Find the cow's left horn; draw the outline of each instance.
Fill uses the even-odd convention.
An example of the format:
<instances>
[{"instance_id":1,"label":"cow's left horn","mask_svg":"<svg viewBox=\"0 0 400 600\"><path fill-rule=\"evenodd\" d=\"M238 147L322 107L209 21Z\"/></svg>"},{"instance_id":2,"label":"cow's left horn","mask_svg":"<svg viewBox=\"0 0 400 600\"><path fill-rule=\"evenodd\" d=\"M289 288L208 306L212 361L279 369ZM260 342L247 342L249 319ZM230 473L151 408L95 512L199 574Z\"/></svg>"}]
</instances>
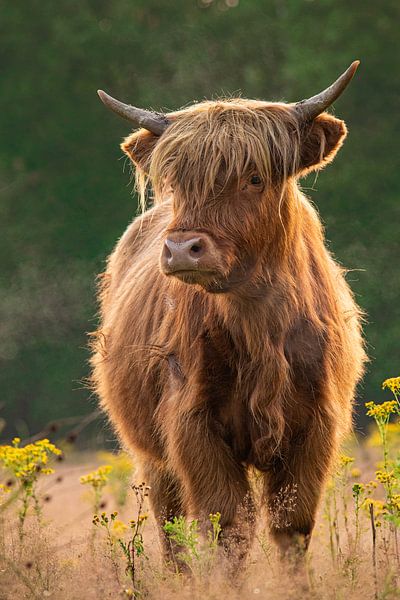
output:
<instances>
[{"instance_id":1,"label":"cow's left horn","mask_svg":"<svg viewBox=\"0 0 400 600\"><path fill-rule=\"evenodd\" d=\"M98 89L98 95L105 106L123 118L133 123L135 128L144 128L156 135L159 136L166 130L170 123L165 115L137 108L133 106L125 104L115 99L103 91Z\"/></svg>"},{"instance_id":2,"label":"cow's left horn","mask_svg":"<svg viewBox=\"0 0 400 600\"><path fill-rule=\"evenodd\" d=\"M323 91L313 97L297 102L295 106L296 110L301 116L302 119L310 121L327 109L343 92L350 82L354 75L361 61L358 60L353 62L350 66L333 84Z\"/></svg>"}]
</instances>

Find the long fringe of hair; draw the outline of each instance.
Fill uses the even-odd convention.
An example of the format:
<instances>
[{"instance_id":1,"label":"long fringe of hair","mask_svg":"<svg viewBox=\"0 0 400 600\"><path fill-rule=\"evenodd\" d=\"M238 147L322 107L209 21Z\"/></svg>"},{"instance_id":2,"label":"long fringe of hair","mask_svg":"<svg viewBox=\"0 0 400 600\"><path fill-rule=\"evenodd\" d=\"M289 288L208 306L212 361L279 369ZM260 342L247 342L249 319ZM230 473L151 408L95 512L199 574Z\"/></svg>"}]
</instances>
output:
<instances>
[{"instance_id":1,"label":"long fringe of hair","mask_svg":"<svg viewBox=\"0 0 400 600\"><path fill-rule=\"evenodd\" d=\"M299 161L300 123L289 105L239 99L202 102L168 116L172 122L165 135L155 144L145 168L137 164L136 175L136 186L143 205L150 180L155 195L154 200L156 204L162 202L165 197L169 187L178 188L184 197L195 198L199 205L216 195L235 177L238 182L244 174L253 169L267 182L273 182L278 177L282 181L295 172Z\"/></svg>"}]
</instances>

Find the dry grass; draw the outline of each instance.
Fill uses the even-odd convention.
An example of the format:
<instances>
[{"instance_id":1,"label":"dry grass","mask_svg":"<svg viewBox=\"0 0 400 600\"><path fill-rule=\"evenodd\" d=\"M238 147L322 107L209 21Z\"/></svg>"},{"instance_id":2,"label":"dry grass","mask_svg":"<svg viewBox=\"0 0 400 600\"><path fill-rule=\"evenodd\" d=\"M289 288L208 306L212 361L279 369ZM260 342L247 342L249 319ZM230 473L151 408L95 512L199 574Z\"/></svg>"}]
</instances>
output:
<instances>
[{"instance_id":1,"label":"dry grass","mask_svg":"<svg viewBox=\"0 0 400 600\"><path fill-rule=\"evenodd\" d=\"M400 598L398 561L392 527L382 519L376 530L376 570L374 570L371 525L367 511L360 510L359 539L356 540L354 501L352 495L353 480L351 473L354 464L344 465L336 482L335 491L331 486L321 508L316 528L304 567L296 569L293 563L280 561L268 539L265 519L260 518L252 552L247 564L233 577L223 556L208 547L190 563L191 576L174 573L162 564L160 546L152 516L144 520L144 555L136 558L136 596L150 599L169 598L196 599L213 598L248 599L252 598L297 599L316 598L320 599L369 598L391 599ZM39 495L43 506L41 522L31 510L26 520L24 538L20 541L16 513L18 498L0 513L0 600L15 598L49 598L71 600L133 597L132 579L125 572L126 562L118 543L108 544L106 528L92 525L94 499L90 485L82 485L78 479L104 462L104 456L72 454L63 463L56 463L56 471L39 482ZM135 495L130 489L123 508L117 506L117 501L124 501L114 479L112 494L109 484L101 490L101 510L109 514L118 509L117 520L126 523L138 517ZM378 451L365 446L358 450L357 464L362 474L361 479L367 482L373 477ZM126 537L130 530L118 534Z\"/></svg>"},{"instance_id":2,"label":"dry grass","mask_svg":"<svg viewBox=\"0 0 400 600\"><path fill-rule=\"evenodd\" d=\"M17 437L10 446L0 444L0 600L15 598L40 600L49 597L59 600L134 598L159 599L179 598L188 600L219 599L244 600L256 597L268 599L396 600L400 594L400 377L387 379L382 386L392 391L394 399L378 404L366 403L367 413L375 422L375 428L362 445L353 440L347 451L353 456L342 455L322 501L309 551L304 560L294 555L281 559L268 538L268 518L259 493L257 471L250 474L259 507L257 526L252 551L245 565L231 564L218 544L220 532L219 513L210 516L210 531L207 538L202 537L196 522L180 518L165 525L171 545L178 544L177 559L184 568L180 570L164 563L156 526L147 506L150 490L141 479L131 458L123 453L78 453L72 443L84 425L76 427L65 438L63 452L39 434L23 445ZM270 518L277 519L283 506L287 509L295 501L288 490L282 490L281 504Z\"/></svg>"}]
</instances>

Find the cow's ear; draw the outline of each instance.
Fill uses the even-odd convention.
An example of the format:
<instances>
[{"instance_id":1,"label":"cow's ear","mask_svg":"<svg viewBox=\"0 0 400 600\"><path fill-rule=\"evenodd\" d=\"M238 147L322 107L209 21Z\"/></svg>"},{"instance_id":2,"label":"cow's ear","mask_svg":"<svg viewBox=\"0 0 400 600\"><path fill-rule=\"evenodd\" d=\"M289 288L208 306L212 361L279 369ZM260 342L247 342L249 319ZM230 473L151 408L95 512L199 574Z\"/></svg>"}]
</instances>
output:
<instances>
[{"instance_id":1,"label":"cow's ear","mask_svg":"<svg viewBox=\"0 0 400 600\"><path fill-rule=\"evenodd\" d=\"M299 159L299 175L303 176L314 170L320 169L333 160L336 154L342 145L347 133L347 129L344 121L338 119L327 113L323 113L314 119L311 124L303 129L301 136Z\"/></svg>"},{"instance_id":2,"label":"cow's ear","mask_svg":"<svg viewBox=\"0 0 400 600\"><path fill-rule=\"evenodd\" d=\"M121 147L124 153L128 155L128 156L135 165L139 167L147 174L149 170L151 155L154 148L159 138L159 137L148 131L143 129L135 132L130 135L122 142Z\"/></svg>"}]
</instances>

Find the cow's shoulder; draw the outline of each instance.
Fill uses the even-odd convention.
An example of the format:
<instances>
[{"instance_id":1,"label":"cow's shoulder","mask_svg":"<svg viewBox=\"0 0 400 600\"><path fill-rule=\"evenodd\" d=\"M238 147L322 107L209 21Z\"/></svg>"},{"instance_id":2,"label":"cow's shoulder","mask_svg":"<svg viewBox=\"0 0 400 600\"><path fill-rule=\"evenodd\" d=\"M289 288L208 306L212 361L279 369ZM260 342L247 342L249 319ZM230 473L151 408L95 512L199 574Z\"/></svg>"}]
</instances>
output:
<instances>
[{"instance_id":1,"label":"cow's shoulder","mask_svg":"<svg viewBox=\"0 0 400 600\"><path fill-rule=\"evenodd\" d=\"M125 257L132 258L140 252L150 252L160 241L168 224L171 219L171 206L170 202L165 202L155 206L134 219L130 224L118 242L110 258L111 261L120 260Z\"/></svg>"},{"instance_id":2,"label":"cow's shoulder","mask_svg":"<svg viewBox=\"0 0 400 600\"><path fill-rule=\"evenodd\" d=\"M106 270L100 277L100 283L99 294L103 310L120 295L128 288L135 288L135 281L149 282L159 276L158 262L165 230L171 218L170 213L171 209L170 203L166 202L148 210L133 220L117 243L113 251L107 260Z\"/></svg>"},{"instance_id":3,"label":"cow's shoulder","mask_svg":"<svg viewBox=\"0 0 400 600\"><path fill-rule=\"evenodd\" d=\"M159 256L161 250L164 233L167 226L171 218L170 213L171 209L169 203L165 202L150 209L133 220L117 243L107 262L107 272L117 280L124 276L126 272L134 268L140 268L142 263L149 265L158 264Z\"/></svg>"}]
</instances>

